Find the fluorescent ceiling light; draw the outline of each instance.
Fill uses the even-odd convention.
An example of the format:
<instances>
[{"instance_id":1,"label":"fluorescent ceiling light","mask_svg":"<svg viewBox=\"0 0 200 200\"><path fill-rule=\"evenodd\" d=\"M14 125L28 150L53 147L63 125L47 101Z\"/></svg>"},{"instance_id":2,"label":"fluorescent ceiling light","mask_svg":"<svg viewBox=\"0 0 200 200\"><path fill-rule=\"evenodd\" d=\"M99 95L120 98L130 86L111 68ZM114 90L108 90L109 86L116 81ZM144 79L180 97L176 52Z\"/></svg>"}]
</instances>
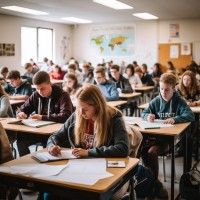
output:
<instances>
[{"instance_id":1,"label":"fluorescent ceiling light","mask_svg":"<svg viewBox=\"0 0 200 200\"><path fill-rule=\"evenodd\" d=\"M92 23L92 21L78 18L74 17L65 17L67 18L62 18L62 20L64 20L77 23Z\"/></svg>"},{"instance_id":2,"label":"fluorescent ceiling light","mask_svg":"<svg viewBox=\"0 0 200 200\"><path fill-rule=\"evenodd\" d=\"M27 8L16 6L6 6L1 8L14 11L19 12L30 14L37 15L48 15L49 13L44 12L40 11Z\"/></svg>"},{"instance_id":3,"label":"fluorescent ceiling light","mask_svg":"<svg viewBox=\"0 0 200 200\"><path fill-rule=\"evenodd\" d=\"M93 2L98 3L103 5L117 10L122 9L132 9L134 8L130 6L119 1L115 0L93 0Z\"/></svg>"},{"instance_id":4,"label":"fluorescent ceiling light","mask_svg":"<svg viewBox=\"0 0 200 200\"><path fill-rule=\"evenodd\" d=\"M150 14L148 13L137 13L133 14L134 16L144 19L149 20L154 19L158 19L158 17Z\"/></svg>"}]
</instances>

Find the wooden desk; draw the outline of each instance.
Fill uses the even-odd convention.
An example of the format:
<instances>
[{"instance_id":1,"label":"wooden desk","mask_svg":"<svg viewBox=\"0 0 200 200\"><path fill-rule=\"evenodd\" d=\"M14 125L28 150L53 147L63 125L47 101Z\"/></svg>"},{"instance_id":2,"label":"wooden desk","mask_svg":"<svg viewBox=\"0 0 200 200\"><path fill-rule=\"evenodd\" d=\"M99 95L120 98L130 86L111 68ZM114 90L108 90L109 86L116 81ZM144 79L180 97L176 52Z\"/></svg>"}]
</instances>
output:
<instances>
[{"instance_id":1,"label":"wooden desk","mask_svg":"<svg viewBox=\"0 0 200 200\"><path fill-rule=\"evenodd\" d=\"M19 188L25 188L39 191L52 193L56 195L60 195L61 194L65 196L69 199L73 197L74 198L94 200L108 200L129 180L131 180L137 171L137 167L139 160L135 158L109 158L109 160L124 160L126 164L126 168L107 168L107 171L115 175L108 178L100 179L96 184L92 185L88 185L78 184L62 181L48 180L44 178L36 178L28 176L16 174L11 174L7 172L0 172L0 177L1 183L11 186L15 186ZM32 159L30 153L29 155L21 157L12 161L5 163L1 166L11 166L19 164L34 164L38 163ZM49 162L48 165L54 165L65 164L67 161L58 161L54 162Z\"/></svg>"},{"instance_id":2,"label":"wooden desk","mask_svg":"<svg viewBox=\"0 0 200 200\"><path fill-rule=\"evenodd\" d=\"M26 101L24 100L10 100L12 99L9 100L11 105L22 104Z\"/></svg>"},{"instance_id":3,"label":"wooden desk","mask_svg":"<svg viewBox=\"0 0 200 200\"><path fill-rule=\"evenodd\" d=\"M117 107L123 105L127 103L127 101L111 101L107 102L107 105L114 107Z\"/></svg>"},{"instance_id":4,"label":"wooden desk","mask_svg":"<svg viewBox=\"0 0 200 200\"><path fill-rule=\"evenodd\" d=\"M172 152L171 161L171 200L175 199L174 198L174 179L175 163L174 146L175 138L179 136L185 130L189 127L190 123L191 122L189 122L185 123L175 124L174 126L165 128L155 129L148 129L144 130L137 126L132 125L135 127L133 128L135 128L142 133L144 137L149 137L147 136L152 135L164 138L169 139ZM135 117L125 117L126 122L131 121L141 121L142 119L143 118ZM186 148L184 155L184 164L186 159L186 153L187 149ZM184 172L186 167L184 165Z\"/></svg>"},{"instance_id":5,"label":"wooden desk","mask_svg":"<svg viewBox=\"0 0 200 200\"><path fill-rule=\"evenodd\" d=\"M135 89L135 91L147 91L152 90L156 87L152 86L136 86Z\"/></svg>"},{"instance_id":6,"label":"wooden desk","mask_svg":"<svg viewBox=\"0 0 200 200\"><path fill-rule=\"evenodd\" d=\"M146 104L139 105L138 108L140 109L144 109L148 107L149 103L144 103Z\"/></svg>"},{"instance_id":7,"label":"wooden desk","mask_svg":"<svg viewBox=\"0 0 200 200\"><path fill-rule=\"evenodd\" d=\"M13 118L0 118L0 122L3 126L5 130L9 130L21 132L30 133L36 134L47 135L47 136L52 134L54 132L60 129L63 124L59 123L49 125L37 128L31 127L24 125L8 124L8 122Z\"/></svg>"},{"instance_id":8,"label":"wooden desk","mask_svg":"<svg viewBox=\"0 0 200 200\"><path fill-rule=\"evenodd\" d=\"M119 94L119 97L122 99L128 99L126 100L130 99L141 96L141 93L134 92L132 93L123 93Z\"/></svg>"},{"instance_id":9,"label":"wooden desk","mask_svg":"<svg viewBox=\"0 0 200 200\"><path fill-rule=\"evenodd\" d=\"M51 83L54 84L63 85L61 84L65 81L63 80L51 79Z\"/></svg>"},{"instance_id":10,"label":"wooden desk","mask_svg":"<svg viewBox=\"0 0 200 200\"><path fill-rule=\"evenodd\" d=\"M152 100L155 88L155 86L136 86L135 89L136 92L142 92L143 99L143 103L150 102L148 101Z\"/></svg>"},{"instance_id":11,"label":"wooden desk","mask_svg":"<svg viewBox=\"0 0 200 200\"><path fill-rule=\"evenodd\" d=\"M190 107L193 113L198 113L196 114L200 113L200 104L199 106L191 107ZM149 103L144 103L146 104L143 104L137 107L140 109L144 109L148 107Z\"/></svg>"}]
</instances>

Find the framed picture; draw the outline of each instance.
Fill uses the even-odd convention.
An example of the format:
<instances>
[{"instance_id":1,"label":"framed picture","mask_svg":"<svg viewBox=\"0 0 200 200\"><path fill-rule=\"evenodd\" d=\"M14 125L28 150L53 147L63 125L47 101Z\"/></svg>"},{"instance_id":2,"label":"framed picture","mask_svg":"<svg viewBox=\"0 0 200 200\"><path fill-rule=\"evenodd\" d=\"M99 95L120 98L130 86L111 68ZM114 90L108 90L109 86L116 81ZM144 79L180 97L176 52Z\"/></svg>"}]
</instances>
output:
<instances>
[{"instance_id":1,"label":"framed picture","mask_svg":"<svg viewBox=\"0 0 200 200\"><path fill-rule=\"evenodd\" d=\"M15 54L15 44L4 43L0 43L0 56L14 56Z\"/></svg>"}]
</instances>

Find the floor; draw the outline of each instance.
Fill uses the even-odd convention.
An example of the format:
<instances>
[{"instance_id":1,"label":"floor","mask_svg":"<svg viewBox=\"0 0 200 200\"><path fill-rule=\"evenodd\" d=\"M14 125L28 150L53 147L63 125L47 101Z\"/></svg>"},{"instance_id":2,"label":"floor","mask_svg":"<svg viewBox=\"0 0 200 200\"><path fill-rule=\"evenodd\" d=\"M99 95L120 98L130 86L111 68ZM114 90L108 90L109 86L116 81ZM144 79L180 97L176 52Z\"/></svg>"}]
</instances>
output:
<instances>
[{"instance_id":1,"label":"floor","mask_svg":"<svg viewBox=\"0 0 200 200\"><path fill-rule=\"evenodd\" d=\"M162 157L159 158L160 166L160 174L159 178L161 182L162 182L164 186L168 191L169 197L170 195L170 184L171 176L170 178L171 166L171 161L170 157L166 157L165 159L166 171L166 182L164 182L163 171ZM176 174L175 191L175 198L178 194L179 190L179 181L181 176L183 172L183 158L181 157L177 157L179 158L175 158ZM37 200L37 193L38 192L27 195L22 194L23 200ZM31 146L30 148L32 152L33 151L35 150L35 146ZM137 200L146 200L141 198ZM17 200L19 200L18 196L16 199Z\"/></svg>"}]
</instances>

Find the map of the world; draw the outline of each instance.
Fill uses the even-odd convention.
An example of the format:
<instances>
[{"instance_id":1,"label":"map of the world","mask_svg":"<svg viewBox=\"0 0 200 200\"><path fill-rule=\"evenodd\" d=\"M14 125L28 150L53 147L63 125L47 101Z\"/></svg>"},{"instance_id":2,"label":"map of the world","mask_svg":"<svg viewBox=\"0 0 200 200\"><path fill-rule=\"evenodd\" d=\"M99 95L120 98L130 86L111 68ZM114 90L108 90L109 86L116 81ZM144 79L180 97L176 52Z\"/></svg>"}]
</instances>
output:
<instances>
[{"instance_id":1,"label":"map of the world","mask_svg":"<svg viewBox=\"0 0 200 200\"><path fill-rule=\"evenodd\" d=\"M134 54L134 47L135 39L133 34L109 34L107 35L101 35L91 36L90 40L91 52L92 54L96 54L104 56L120 56L125 55L129 56Z\"/></svg>"}]
</instances>

